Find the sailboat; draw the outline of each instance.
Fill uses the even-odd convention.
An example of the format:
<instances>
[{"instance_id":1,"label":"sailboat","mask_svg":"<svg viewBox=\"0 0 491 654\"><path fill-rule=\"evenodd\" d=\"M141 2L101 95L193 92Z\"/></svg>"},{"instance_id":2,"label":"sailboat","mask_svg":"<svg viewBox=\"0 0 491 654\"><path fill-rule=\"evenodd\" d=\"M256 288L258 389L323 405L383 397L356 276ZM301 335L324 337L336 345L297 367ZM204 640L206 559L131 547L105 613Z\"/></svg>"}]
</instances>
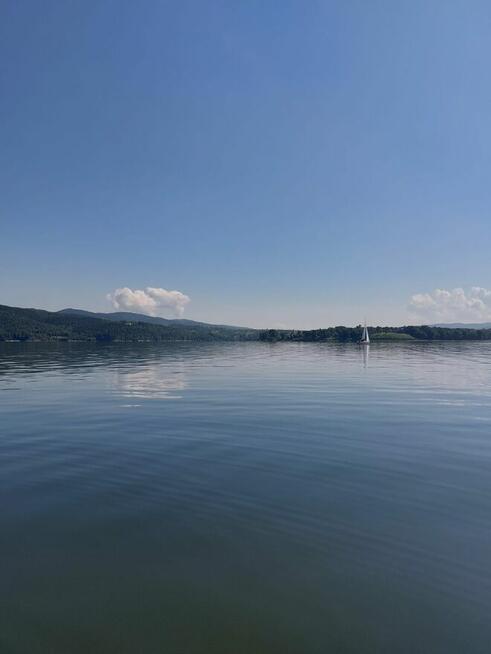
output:
<instances>
[{"instance_id":1,"label":"sailboat","mask_svg":"<svg viewBox=\"0 0 491 654\"><path fill-rule=\"evenodd\" d=\"M369 345L370 341L366 320L363 327L362 336L359 343Z\"/></svg>"}]
</instances>

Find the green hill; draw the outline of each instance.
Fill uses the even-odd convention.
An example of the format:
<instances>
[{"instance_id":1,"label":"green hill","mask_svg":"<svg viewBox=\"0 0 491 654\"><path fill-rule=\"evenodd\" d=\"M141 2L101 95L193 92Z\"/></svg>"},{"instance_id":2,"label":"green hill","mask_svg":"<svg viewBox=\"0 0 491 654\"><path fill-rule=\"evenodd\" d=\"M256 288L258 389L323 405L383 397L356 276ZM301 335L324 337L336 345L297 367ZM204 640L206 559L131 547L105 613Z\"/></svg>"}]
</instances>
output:
<instances>
[{"instance_id":1,"label":"green hill","mask_svg":"<svg viewBox=\"0 0 491 654\"><path fill-rule=\"evenodd\" d=\"M156 324L145 320L146 316L135 314L127 314L132 319L108 319L80 310L66 310L59 312L51 312L42 310L18 308L0 305L0 341L88 341L111 342L148 342L194 340L214 341L249 340L258 338L258 332L252 329L213 325L188 321L170 321Z\"/></svg>"},{"instance_id":2,"label":"green hill","mask_svg":"<svg viewBox=\"0 0 491 654\"><path fill-rule=\"evenodd\" d=\"M98 313L80 309L70 308L66 308L55 313L70 316L77 316L95 318L100 318L117 322L142 322L146 323L172 327L181 326L197 328L211 329L244 330L248 330L248 328L225 325L217 325L186 319L170 319L131 312L110 312L106 313L102 312Z\"/></svg>"}]
</instances>

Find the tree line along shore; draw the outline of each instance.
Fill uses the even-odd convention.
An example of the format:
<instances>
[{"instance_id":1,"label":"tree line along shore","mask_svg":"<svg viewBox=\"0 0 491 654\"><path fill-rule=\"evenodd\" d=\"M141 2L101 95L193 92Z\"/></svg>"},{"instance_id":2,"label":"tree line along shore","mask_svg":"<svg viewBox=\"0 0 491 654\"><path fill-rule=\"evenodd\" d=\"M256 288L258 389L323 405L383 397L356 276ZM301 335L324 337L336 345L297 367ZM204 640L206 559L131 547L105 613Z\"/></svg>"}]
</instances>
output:
<instances>
[{"instance_id":1,"label":"tree line along shore","mask_svg":"<svg viewBox=\"0 0 491 654\"><path fill-rule=\"evenodd\" d=\"M313 330L257 329L210 324L184 320L168 320L133 314L95 314L74 310L65 310L58 312L11 307L0 305L0 341L7 342L151 342L174 341L252 341L275 342L358 342L362 332L362 326L352 327L339 326ZM491 340L491 330L424 326L370 327L371 341Z\"/></svg>"}]
</instances>

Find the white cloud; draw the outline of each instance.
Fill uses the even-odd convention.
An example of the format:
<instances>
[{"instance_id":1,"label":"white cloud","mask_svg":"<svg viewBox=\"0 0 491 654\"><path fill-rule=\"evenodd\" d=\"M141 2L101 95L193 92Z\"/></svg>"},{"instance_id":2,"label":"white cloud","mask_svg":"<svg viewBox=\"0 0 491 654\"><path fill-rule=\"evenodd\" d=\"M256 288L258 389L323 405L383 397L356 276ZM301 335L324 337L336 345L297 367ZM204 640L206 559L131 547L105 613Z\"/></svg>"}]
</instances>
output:
<instances>
[{"instance_id":1,"label":"white cloud","mask_svg":"<svg viewBox=\"0 0 491 654\"><path fill-rule=\"evenodd\" d=\"M106 296L115 309L146 314L152 316L157 316L170 310L177 316L182 316L185 306L190 302L190 298L179 291L174 290L170 291L163 288L159 288L147 287L143 290L133 290L127 287L117 289Z\"/></svg>"},{"instance_id":2,"label":"white cloud","mask_svg":"<svg viewBox=\"0 0 491 654\"><path fill-rule=\"evenodd\" d=\"M460 287L451 290L437 289L430 293L419 293L412 296L408 307L412 314L430 321L482 321L491 320L491 290L480 287L472 287L466 291Z\"/></svg>"}]
</instances>

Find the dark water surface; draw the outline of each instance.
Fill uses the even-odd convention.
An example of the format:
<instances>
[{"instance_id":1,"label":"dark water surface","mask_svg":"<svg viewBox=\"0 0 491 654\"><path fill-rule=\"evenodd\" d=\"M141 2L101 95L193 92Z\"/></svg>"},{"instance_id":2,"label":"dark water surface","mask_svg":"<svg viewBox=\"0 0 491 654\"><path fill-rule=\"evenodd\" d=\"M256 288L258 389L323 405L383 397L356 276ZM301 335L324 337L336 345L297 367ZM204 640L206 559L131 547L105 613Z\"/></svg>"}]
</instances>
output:
<instances>
[{"instance_id":1,"label":"dark water surface","mask_svg":"<svg viewBox=\"0 0 491 654\"><path fill-rule=\"evenodd\" d=\"M491 343L374 345L367 358L358 345L250 344L175 344L165 346L7 345L0 346L0 487L2 503L0 542L0 650L2 654L327 654L474 654L491 652Z\"/></svg>"}]
</instances>

